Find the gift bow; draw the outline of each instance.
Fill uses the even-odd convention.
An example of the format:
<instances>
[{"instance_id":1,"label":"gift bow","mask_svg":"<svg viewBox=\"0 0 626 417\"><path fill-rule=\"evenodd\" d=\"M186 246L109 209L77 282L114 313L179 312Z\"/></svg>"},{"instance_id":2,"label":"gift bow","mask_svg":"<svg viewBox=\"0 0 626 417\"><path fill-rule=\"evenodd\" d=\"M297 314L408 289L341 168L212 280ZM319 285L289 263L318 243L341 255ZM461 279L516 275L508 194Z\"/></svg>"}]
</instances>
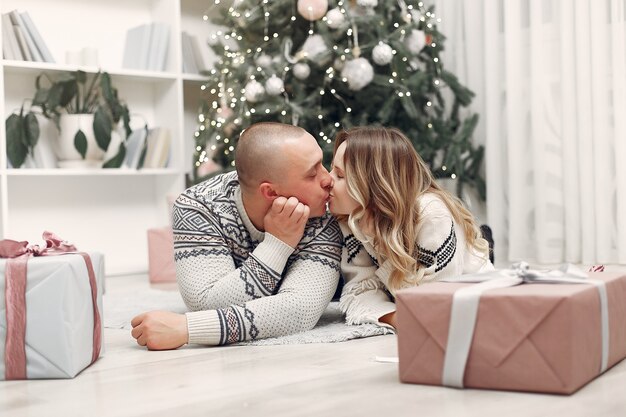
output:
<instances>
[{"instance_id":1,"label":"gift bow","mask_svg":"<svg viewBox=\"0 0 626 417\"><path fill-rule=\"evenodd\" d=\"M542 283L547 284L591 284L597 287L600 298L602 346L602 355L600 373L605 372L608 366L609 346L609 320L606 287L604 281L589 279L586 273L570 264L566 264L555 270L538 271L530 269L528 264L523 262L512 265L512 269L505 269L475 274L471 274L440 280L444 282L455 282L476 283L476 285L464 287L456 291L453 297L448 338L445 354L442 384L447 386L462 388L466 364L472 342L480 296L484 292L491 289L504 288L522 284Z\"/></svg>"},{"instance_id":2,"label":"gift bow","mask_svg":"<svg viewBox=\"0 0 626 417\"><path fill-rule=\"evenodd\" d=\"M68 242L62 239L53 233L48 231L45 231L42 236L43 240L43 244L30 244L26 241L16 241L8 239L0 241L0 258L15 258L27 254L31 254L35 256L43 256L48 254L74 252L77 251L76 247Z\"/></svg>"},{"instance_id":3,"label":"gift bow","mask_svg":"<svg viewBox=\"0 0 626 417\"><path fill-rule=\"evenodd\" d=\"M7 330L5 345L5 380L27 379L26 368L25 337L26 331L26 303L27 261L32 256L49 256L75 253L82 256L85 261L88 273L91 291L94 318L92 364L99 357L101 346L101 321L97 305L97 284L91 260L87 253L77 251L76 247L60 238L52 232L45 231L42 236L44 241L40 244L30 244L26 241L0 240L0 258L7 258L5 273L5 297Z\"/></svg>"}]
</instances>

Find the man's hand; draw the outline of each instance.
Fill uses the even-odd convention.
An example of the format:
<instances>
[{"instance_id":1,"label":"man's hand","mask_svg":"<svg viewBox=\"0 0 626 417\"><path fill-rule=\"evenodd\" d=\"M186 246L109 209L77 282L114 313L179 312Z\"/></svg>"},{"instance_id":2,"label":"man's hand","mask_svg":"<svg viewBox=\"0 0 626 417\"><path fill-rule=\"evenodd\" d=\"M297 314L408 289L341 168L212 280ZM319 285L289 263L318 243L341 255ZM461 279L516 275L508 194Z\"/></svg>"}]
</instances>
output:
<instances>
[{"instance_id":1,"label":"man's hand","mask_svg":"<svg viewBox=\"0 0 626 417\"><path fill-rule=\"evenodd\" d=\"M305 226L308 220L310 212L310 208L299 201L294 197L287 198L283 197L277 197L264 218L264 225L265 231L271 234L285 243L295 248L303 236Z\"/></svg>"},{"instance_id":2,"label":"man's hand","mask_svg":"<svg viewBox=\"0 0 626 417\"><path fill-rule=\"evenodd\" d=\"M139 315L132 319L131 324L133 328L131 335L136 339L138 344L142 346L146 346L149 350L163 350L179 348L188 342L187 320L185 315L164 311L152 311Z\"/></svg>"}]
</instances>

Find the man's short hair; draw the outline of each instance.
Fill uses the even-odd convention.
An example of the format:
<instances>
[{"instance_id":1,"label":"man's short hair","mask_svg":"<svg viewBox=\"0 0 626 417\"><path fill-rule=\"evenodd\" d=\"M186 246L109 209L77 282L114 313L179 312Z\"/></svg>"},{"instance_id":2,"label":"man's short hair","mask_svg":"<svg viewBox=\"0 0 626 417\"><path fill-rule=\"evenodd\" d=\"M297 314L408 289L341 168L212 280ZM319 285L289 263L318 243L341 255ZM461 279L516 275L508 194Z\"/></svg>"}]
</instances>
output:
<instances>
[{"instance_id":1,"label":"man's short hair","mask_svg":"<svg viewBox=\"0 0 626 417\"><path fill-rule=\"evenodd\" d=\"M252 125L243 131L238 142L235 156L236 168L241 186L248 188L253 188L265 181L274 182L280 175L279 171L282 151L282 143L291 138L299 138L306 134L305 130L300 127L291 125L272 122L260 122Z\"/></svg>"}]
</instances>

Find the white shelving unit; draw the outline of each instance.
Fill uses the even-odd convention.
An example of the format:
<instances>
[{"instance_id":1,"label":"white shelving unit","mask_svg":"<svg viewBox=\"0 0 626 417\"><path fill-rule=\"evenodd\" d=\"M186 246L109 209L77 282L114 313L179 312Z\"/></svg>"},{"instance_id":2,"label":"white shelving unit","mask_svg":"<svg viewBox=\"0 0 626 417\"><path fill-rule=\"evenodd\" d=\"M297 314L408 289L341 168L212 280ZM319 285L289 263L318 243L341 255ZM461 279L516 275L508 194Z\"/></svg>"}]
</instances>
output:
<instances>
[{"instance_id":1,"label":"white shelving unit","mask_svg":"<svg viewBox=\"0 0 626 417\"><path fill-rule=\"evenodd\" d=\"M131 124L169 127L172 134L172 151L168 168L139 170L119 169L78 170L74 169L7 169L5 122L0 128L0 238L37 241L44 230L52 231L76 244L82 250L100 251L105 254L107 274L127 274L147 271L147 228L167 225L169 221L168 195L178 195L185 187L185 176L191 169L198 106L201 96L202 76L182 73L181 30L185 30L205 40L209 34L209 27L202 19L203 11L212 3L201 0L0 0L0 11L5 13L15 9L29 13L57 63L3 60L0 65L0 111L5 119L35 92L35 77L42 72L52 74L80 69L91 74L101 70L111 73L113 84L133 114L138 116ZM150 22L165 22L170 28L167 68L164 72L133 70L121 68L126 34L129 28ZM94 48L98 51L99 66L81 67L65 63L66 52L79 50L85 47ZM40 119L41 137L56 134L56 130L46 119Z\"/></svg>"}]
</instances>

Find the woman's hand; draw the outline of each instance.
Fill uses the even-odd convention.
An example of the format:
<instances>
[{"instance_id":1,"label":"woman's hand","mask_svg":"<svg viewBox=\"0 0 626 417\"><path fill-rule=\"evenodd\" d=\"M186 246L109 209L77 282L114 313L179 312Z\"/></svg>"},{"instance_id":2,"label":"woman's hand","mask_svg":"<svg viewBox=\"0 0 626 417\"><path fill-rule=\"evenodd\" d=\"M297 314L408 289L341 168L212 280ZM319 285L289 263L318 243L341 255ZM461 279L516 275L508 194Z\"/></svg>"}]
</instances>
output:
<instances>
[{"instance_id":1,"label":"woman's hand","mask_svg":"<svg viewBox=\"0 0 626 417\"><path fill-rule=\"evenodd\" d=\"M397 329L397 326L396 311L389 313L379 318L379 321L390 325L395 329Z\"/></svg>"}]
</instances>

